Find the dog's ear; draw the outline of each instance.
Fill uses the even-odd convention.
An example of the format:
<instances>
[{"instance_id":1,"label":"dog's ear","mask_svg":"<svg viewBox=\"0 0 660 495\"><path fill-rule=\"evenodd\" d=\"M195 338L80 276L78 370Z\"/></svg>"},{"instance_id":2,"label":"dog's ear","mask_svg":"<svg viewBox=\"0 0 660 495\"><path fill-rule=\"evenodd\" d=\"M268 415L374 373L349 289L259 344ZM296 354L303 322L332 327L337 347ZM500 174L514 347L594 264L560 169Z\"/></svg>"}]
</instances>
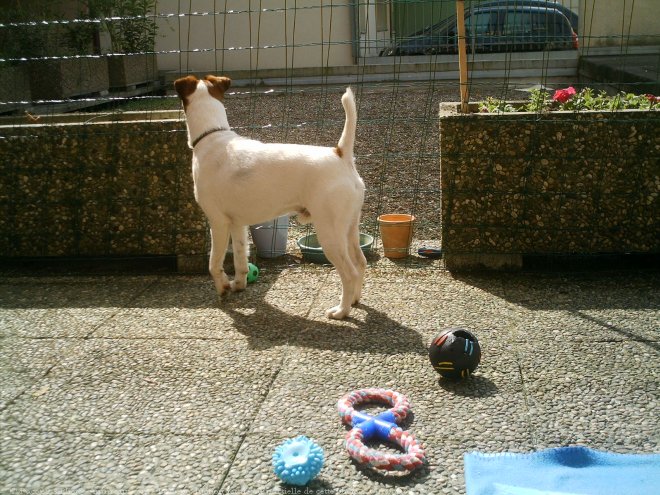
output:
<instances>
[{"instance_id":1,"label":"dog's ear","mask_svg":"<svg viewBox=\"0 0 660 495\"><path fill-rule=\"evenodd\" d=\"M219 99L224 99L224 94L229 88L231 84L231 79L223 76L218 76L208 75L203 79L211 84L210 90L210 94L215 97Z\"/></svg>"},{"instance_id":2,"label":"dog's ear","mask_svg":"<svg viewBox=\"0 0 660 495\"><path fill-rule=\"evenodd\" d=\"M177 79L174 83L175 88L180 98L185 102L186 98L194 92L198 84L198 80L194 75L190 75L185 77Z\"/></svg>"}]
</instances>

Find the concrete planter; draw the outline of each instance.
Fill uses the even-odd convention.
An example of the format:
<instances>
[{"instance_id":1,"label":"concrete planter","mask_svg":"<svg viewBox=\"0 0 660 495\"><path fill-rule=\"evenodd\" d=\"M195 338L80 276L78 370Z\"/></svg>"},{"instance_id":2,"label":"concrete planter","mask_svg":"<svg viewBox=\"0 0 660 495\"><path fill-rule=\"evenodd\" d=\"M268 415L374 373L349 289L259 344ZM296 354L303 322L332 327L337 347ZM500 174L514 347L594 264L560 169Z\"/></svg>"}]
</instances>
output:
<instances>
[{"instance_id":1,"label":"concrete planter","mask_svg":"<svg viewBox=\"0 0 660 495\"><path fill-rule=\"evenodd\" d=\"M107 57L109 80L109 85L111 90L118 90L133 89L137 86L158 80L158 74L156 58L155 54L136 54L134 55L113 55Z\"/></svg>"},{"instance_id":2,"label":"concrete planter","mask_svg":"<svg viewBox=\"0 0 660 495\"><path fill-rule=\"evenodd\" d=\"M9 111L19 106L19 102L25 102L30 101L31 97L29 73L26 64L12 66L8 65L0 65L0 102L4 103L0 107L1 112Z\"/></svg>"},{"instance_id":3,"label":"concrete planter","mask_svg":"<svg viewBox=\"0 0 660 495\"><path fill-rule=\"evenodd\" d=\"M447 267L452 270L480 267L495 268L520 267L525 254L568 254L647 253L660 251L659 193L660 131L660 111L627 110L616 112L553 112L541 115L530 113L482 114L457 114L457 104L441 106L440 131L442 210L442 246Z\"/></svg>"},{"instance_id":4,"label":"concrete planter","mask_svg":"<svg viewBox=\"0 0 660 495\"><path fill-rule=\"evenodd\" d=\"M116 116L88 114L82 116L44 116L38 125L16 125L16 120L0 119L0 133L5 139L0 140L0 154L5 158L0 163L0 257L173 255L190 268L192 263L203 266L208 247L206 222L194 199L190 163L190 151L187 146L185 126L179 111L154 113L137 112Z\"/></svg>"},{"instance_id":5,"label":"concrete planter","mask_svg":"<svg viewBox=\"0 0 660 495\"><path fill-rule=\"evenodd\" d=\"M107 94L109 87L108 67L105 58L81 57L72 57L63 59L33 61L29 65L32 99L37 100L53 100L73 98L86 95L99 94Z\"/></svg>"}]
</instances>

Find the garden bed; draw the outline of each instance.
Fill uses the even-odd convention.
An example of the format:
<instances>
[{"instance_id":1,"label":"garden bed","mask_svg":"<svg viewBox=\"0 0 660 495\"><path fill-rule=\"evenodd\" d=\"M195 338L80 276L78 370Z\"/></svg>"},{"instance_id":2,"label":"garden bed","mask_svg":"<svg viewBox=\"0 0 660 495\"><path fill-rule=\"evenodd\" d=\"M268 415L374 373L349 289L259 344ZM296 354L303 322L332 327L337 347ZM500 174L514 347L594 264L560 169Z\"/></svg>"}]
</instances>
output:
<instances>
[{"instance_id":1,"label":"garden bed","mask_svg":"<svg viewBox=\"0 0 660 495\"><path fill-rule=\"evenodd\" d=\"M652 110L519 112L511 113L479 113L477 105L472 107L473 113L459 114L457 103L440 106L440 135L442 210L442 243L447 269L458 270L480 267L493 268L521 267L523 255L552 254L655 253L660 252L660 225L658 219L660 140L660 112Z\"/></svg>"},{"instance_id":2,"label":"garden bed","mask_svg":"<svg viewBox=\"0 0 660 495\"><path fill-rule=\"evenodd\" d=\"M183 260L204 257L208 251L205 220L194 200L190 163L190 151L187 147L185 125L178 112L156 114L158 118L145 119L144 112L119 116L90 114L62 117L44 118L44 124L0 126L0 152L4 158L0 164L0 173L3 178L0 194L0 257L127 256L174 255Z\"/></svg>"}]
</instances>

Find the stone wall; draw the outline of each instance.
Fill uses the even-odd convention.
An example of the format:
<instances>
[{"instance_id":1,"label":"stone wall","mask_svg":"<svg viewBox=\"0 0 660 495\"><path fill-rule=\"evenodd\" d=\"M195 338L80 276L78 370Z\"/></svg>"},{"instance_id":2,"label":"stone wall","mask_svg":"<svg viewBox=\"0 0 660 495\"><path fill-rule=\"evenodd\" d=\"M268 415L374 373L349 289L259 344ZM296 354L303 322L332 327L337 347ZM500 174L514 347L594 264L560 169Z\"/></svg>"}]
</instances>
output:
<instances>
[{"instance_id":1,"label":"stone wall","mask_svg":"<svg viewBox=\"0 0 660 495\"><path fill-rule=\"evenodd\" d=\"M440 119L441 163L442 245L448 269L457 269L481 264L489 266L520 266L524 254L655 253L660 251L659 195L660 191L660 112L631 111L590 113L555 112L548 114L457 114L455 105L443 108ZM205 218L194 201L190 159L184 123L179 112L113 116L114 122L101 115L42 117L38 124L20 125L5 120L0 129L0 257L174 255L200 269L209 247Z\"/></svg>"},{"instance_id":2,"label":"stone wall","mask_svg":"<svg viewBox=\"0 0 660 495\"><path fill-rule=\"evenodd\" d=\"M519 267L525 254L576 254L650 252L660 252L660 228L658 195L660 191L660 112L631 110L618 112L554 112L540 115L528 113L482 114L457 114L455 104L441 107L440 124L442 215L442 245L448 269L470 268L481 265L494 268L510 266Z\"/></svg>"},{"instance_id":3,"label":"stone wall","mask_svg":"<svg viewBox=\"0 0 660 495\"><path fill-rule=\"evenodd\" d=\"M73 256L202 255L207 252L206 226L203 214L194 201L191 171L191 153L187 145L184 121L177 119L99 122L99 116L89 114L82 117L87 123L71 122L63 124L46 123L39 125L4 125L0 130L0 178L0 257L29 256Z\"/></svg>"}]
</instances>

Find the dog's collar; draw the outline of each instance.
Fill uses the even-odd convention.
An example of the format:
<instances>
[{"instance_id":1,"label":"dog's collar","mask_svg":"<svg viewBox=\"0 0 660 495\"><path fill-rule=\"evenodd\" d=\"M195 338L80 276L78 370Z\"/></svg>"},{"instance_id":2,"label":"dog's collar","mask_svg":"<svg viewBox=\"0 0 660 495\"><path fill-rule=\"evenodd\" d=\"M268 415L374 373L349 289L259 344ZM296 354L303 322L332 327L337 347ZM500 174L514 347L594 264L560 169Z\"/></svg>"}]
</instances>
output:
<instances>
[{"instance_id":1,"label":"dog's collar","mask_svg":"<svg viewBox=\"0 0 660 495\"><path fill-rule=\"evenodd\" d=\"M229 131L230 129L226 127L216 127L208 130L203 133L194 140L191 144L190 148L192 149L204 138L211 134L216 132Z\"/></svg>"}]
</instances>

